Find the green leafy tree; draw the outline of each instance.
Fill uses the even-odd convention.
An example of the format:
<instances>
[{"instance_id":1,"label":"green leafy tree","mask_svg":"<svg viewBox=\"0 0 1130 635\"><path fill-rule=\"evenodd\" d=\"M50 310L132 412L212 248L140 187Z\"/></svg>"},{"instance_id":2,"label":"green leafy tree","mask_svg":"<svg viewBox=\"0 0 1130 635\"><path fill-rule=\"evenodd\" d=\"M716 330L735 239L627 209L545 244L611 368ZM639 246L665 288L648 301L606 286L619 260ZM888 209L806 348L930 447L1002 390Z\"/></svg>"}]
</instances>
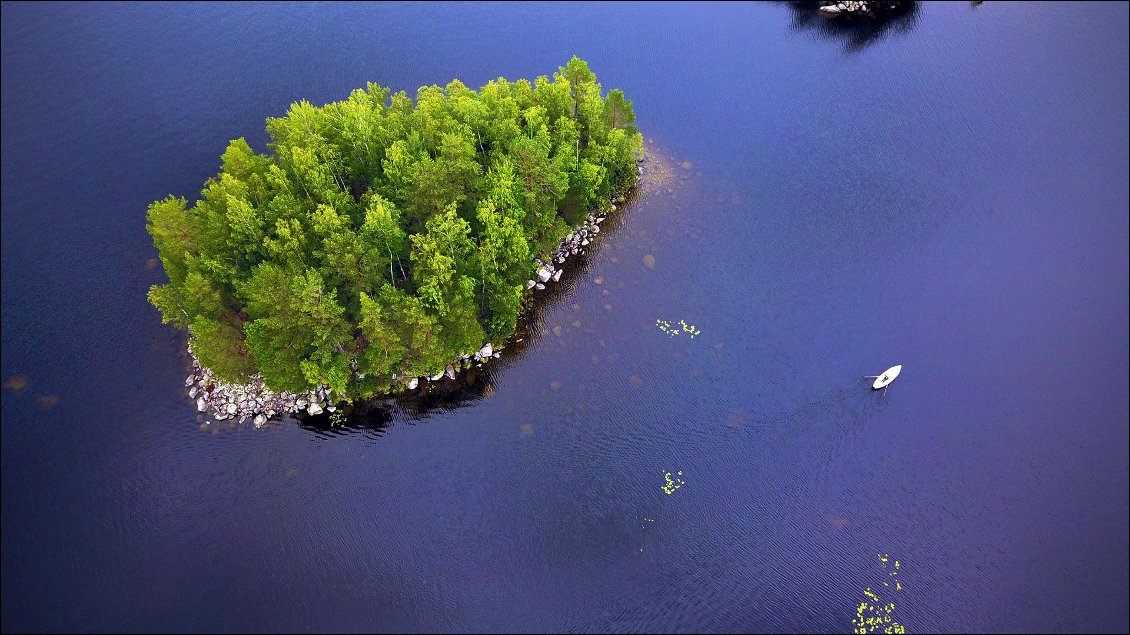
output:
<instances>
[{"instance_id":1,"label":"green leafy tree","mask_svg":"<svg viewBox=\"0 0 1130 635\"><path fill-rule=\"evenodd\" d=\"M623 129L630 134L634 134L637 130L633 124L635 120L635 115L631 101L626 101L622 91L618 89L612 89L605 100L604 115L606 124L612 129Z\"/></svg>"},{"instance_id":2,"label":"green leafy tree","mask_svg":"<svg viewBox=\"0 0 1130 635\"><path fill-rule=\"evenodd\" d=\"M242 137L229 143L221 157L220 172L205 183L197 202L171 196L150 204L146 220L169 281L152 287L147 295L164 320L189 331L194 352L219 378L240 382L257 373L275 390L299 391L326 384L344 398L365 397L395 388L395 381L441 371L446 364L490 341L505 340L516 328L526 282L533 274L532 256L545 254L568 230L569 221L636 183L635 156L642 146L631 104L618 89L605 96L587 64L575 56L551 78L510 81L500 77L475 91L458 81L418 89L415 99L371 83L341 101L318 107L304 101L293 104L283 116L266 120L270 154L257 154Z\"/></svg>"}]
</instances>

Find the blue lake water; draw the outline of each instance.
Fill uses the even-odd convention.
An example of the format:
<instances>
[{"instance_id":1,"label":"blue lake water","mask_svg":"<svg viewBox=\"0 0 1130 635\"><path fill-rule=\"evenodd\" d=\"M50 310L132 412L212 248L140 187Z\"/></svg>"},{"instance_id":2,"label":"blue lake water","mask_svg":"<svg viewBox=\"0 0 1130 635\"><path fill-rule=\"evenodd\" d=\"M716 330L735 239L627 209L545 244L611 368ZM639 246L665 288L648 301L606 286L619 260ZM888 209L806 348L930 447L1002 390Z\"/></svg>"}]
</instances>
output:
<instances>
[{"instance_id":1,"label":"blue lake water","mask_svg":"<svg viewBox=\"0 0 1130 635\"><path fill-rule=\"evenodd\" d=\"M2 630L683 631L848 632L868 586L897 604L892 616L912 632L1128 630L1128 8L1125 3L927 3L901 24L869 37L829 30L789 4L63 5L2 5ZM459 403L401 404L389 418L330 432L290 420L265 427L203 425L185 394L183 341L144 300L148 285L164 281L143 223L146 204L170 193L194 197L231 137L265 148L264 120L300 99L326 104L371 81L407 91L457 77L469 85L551 73L575 54L587 59L606 89L620 87L633 102L658 172L537 313L527 334ZM860 380L897 362L905 368L884 399ZM668 337L655 320L693 322L702 335ZM887 553L900 561L896 593L880 560ZM680 471L684 486L665 495L663 473Z\"/></svg>"}]
</instances>

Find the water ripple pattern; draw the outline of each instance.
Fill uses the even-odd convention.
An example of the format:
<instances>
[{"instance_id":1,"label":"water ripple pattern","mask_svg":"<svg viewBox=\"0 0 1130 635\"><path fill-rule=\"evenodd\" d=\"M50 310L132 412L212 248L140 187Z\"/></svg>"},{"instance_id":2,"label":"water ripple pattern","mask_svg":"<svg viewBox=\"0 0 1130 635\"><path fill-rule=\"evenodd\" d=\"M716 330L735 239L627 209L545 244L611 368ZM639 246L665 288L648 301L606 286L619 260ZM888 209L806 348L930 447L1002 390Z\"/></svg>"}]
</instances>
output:
<instances>
[{"instance_id":1,"label":"water ripple pattern","mask_svg":"<svg viewBox=\"0 0 1130 635\"><path fill-rule=\"evenodd\" d=\"M389 4L4 4L0 322L2 326L3 631L851 632L862 590L883 584L875 554L895 555L911 569L894 614L910 632L1127 632L1128 206L1127 4L923 3L900 25L859 32L807 21L804 3L495 5ZM299 99L325 104L372 80L405 91L459 77L466 85L546 73L576 54L632 98L650 155L642 187L550 289L502 358L466 379L467 390L435 390L357 413L339 426L327 418L206 427L183 392L184 342L144 300L149 285L164 281L143 222L145 206L169 192L193 197L233 137L265 151L263 121ZM895 364L905 369L884 397L860 377ZM665 335L655 320L694 325L696 337ZM661 487L667 472L685 482L670 496Z\"/></svg>"}]
</instances>

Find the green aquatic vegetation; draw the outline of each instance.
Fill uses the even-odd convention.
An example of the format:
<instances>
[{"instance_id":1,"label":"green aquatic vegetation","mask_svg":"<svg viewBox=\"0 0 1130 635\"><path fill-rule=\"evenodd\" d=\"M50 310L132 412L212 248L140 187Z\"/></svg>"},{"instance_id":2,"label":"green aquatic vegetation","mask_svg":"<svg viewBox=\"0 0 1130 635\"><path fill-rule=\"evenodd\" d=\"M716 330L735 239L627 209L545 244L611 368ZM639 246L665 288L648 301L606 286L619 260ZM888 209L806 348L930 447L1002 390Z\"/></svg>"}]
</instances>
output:
<instances>
[{"instance_id":1,"label":"green aquatic vegetation","mask_svg":"<svg viewBox=\"0 0 1130 635\"><path fill-rule=\"evenodd\" d=\"M896 606L893 601L886 601L877 593L868 587L863 593L864 599L857 608L856 615L853 621L854 632L858 634L878 633L893 634L906 633L905 626L893 620L892 614ZM888 579L883 582L883 588L892 589L893 582L893 593L902 592L901 582L897 579L901 563L897 560L891 561L889 554L883 554L878 556L887 574Z\"/></svg>"},{"instance_id":2,"label":"green aquatic vegetation","mask_svg":"<svg viewBox=\"0 0 1130 635\"><path fill-rule=\"evenodd\" d=\"M657 319L656 324L659 329L672 337L685 333L689 334L692 340L696 336L702 332L694 326L686 323L685 320L680 319L677 327L665 320Z\"/></svg>"},{"instance_id":3,"label":"green aquatic vegetation","mask_svg":"<svg viewBox=\"0 0 1130 635\"><path fill-rule=\"evenodd\" d=\"M220 173L208 180L195 204L174 195L149 205L148 226L169 281L151 288L148 296L167 322L188 330L194 355L220 379L240 383L259 373L270 390L300 392L325 384L344 400L392 391L395 380L442 373L446 365L490 342L499 343L514 333L528 280L535 275L534 256L545 257L588 211L609 207L611 198L635 186L642 138L635 126L632 105L618 89L605 93L586 63L575 57L552 75L514 81L499 78L474 91L459 81L419 88L414 99L372 83L341 101L318 107L304 101L293 104L284 116L267 120L269 154L256 154L242 137L231 142L221 156Z\"/></svg>"},{"instance_id":4,"label":"green aquatic vegetation","mask_svg":"<svg viewBox=\"0 0 1130 635\"><path fill-rule=\"evenodd\" d=\"M666 472L664 475L665 483L661 488L666 494L671 495L686 483L680 478L673 478L671 472ZM683 472L678 470L677 475L682 476Z\"/></svg>"}]
</instances>

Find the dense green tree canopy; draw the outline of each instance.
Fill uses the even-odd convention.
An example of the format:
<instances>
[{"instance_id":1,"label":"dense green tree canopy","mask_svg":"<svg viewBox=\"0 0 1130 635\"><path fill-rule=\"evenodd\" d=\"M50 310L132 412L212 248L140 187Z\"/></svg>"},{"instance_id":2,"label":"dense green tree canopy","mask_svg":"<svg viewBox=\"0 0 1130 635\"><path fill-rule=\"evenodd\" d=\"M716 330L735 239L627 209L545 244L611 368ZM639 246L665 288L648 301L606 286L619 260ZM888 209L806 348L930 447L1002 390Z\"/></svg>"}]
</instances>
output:
<instances>
[{"instance_id":1,"label":"dense green tree canopy","mask_svg":"<svg viewBox=\"0 0 1130 635\"><path fill-rule=\"evenodd\" d=\"M515 329L526 281L533 275L532 256L549 252L570 230L570 222L636 184L635 157L642 147L630 101L617 89L605 96L585 62L575 57L553 76L513 82L500 78L475 91L458 82L418 89L415 100L372 83L343 101L316 107L304 101L292 105L285 117L267 119L271 155L257 155L242 138L232 141L222 156L221 173L206 182L200 197L191 207L184 198L170 196L149 206L148 225L170 283L151 288L149 298L167 321L189 330L195 355L221 379L240 382L259 372L271 389L299 392L325 383L346 399L389 391L394 376L436 375L447 363L487 342L507 338Z\"/></svg>"}]
</instances>

